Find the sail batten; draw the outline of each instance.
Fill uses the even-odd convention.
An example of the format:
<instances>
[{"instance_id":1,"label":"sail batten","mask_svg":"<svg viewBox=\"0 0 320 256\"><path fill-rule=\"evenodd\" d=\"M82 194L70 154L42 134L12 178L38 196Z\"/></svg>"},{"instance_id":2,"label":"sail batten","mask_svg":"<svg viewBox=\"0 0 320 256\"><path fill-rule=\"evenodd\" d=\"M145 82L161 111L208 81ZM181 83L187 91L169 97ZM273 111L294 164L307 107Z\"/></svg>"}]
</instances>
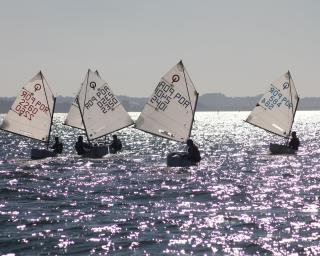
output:
<instances>
[{"instance_id":1,"label":"sail batten","mask_svg":"<svg viewBox=\"0 0 320 256\"><path fill-rule=\"evenodd\" d=\"M182 61L180 61L163 76L149 99L140 115L136 121L135 128L139 129L146 132L180 142L185 142L190 136L194 117L198 94L189 75L186 71Z\"/></svg>"},{"instance_id":2,"label":"sail batten","mask_svg":"<svg viewBox=\"0 0 320 256\"><path fill-rule=\"evenodd\" d=\"M3 130L16 134L45 142L49 142L53 114L54 110L55 98L53 93L41 71L31 79L27 84L23 86L20 92L4 119L0 127Z\"/></svg>"},{"instance_id":3,"label":"sail batten","mask_svg":"<svg viewBox=\"0 0 320 256\"><path fill-rule=\"evenodd\" d=\"M299 97L290 73L289 71L270 85L268 90L262 97L248 117L246 121L251 124L270 132L286 138L289 138L294 120L295 112L296 112L299 100Z\"/></svg>"}]
</instances>

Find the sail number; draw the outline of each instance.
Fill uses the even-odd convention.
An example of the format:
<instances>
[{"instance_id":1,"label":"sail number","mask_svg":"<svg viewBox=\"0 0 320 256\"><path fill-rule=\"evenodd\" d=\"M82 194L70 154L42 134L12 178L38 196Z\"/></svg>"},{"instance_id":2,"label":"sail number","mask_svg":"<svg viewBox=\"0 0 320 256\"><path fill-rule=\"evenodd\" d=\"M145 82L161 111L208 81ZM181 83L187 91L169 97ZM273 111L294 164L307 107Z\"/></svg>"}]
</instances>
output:
<instances>
[{"instance_id":1,"label":"sail number","mask_svg":"<svg viewBox=\"0 0 320 256\"><path fill-rule=\"evenodd\" d=\"M102 112L102 113L106 113L109 111L115 109L113 108L119 104L119 103L118 99L117 99L107 86L105 86L101 88L98 88L96 94L89 99L85 104L86 109L89 110L92 106L97 105Z\"/></svg>"},{"instance_id":2,"label":"sail number","mask_svg":"<svg viewBox=\"0 0 320 256\"><path fill-rule=\"evenodd\" d=\"M49 107L45 104L44 104L39 100L37 100L34 96L34 94L24 89L23 89L21 94L20 97L21 98L19 102L15 107L14 109L16 113L17 113L21 116L27 118L28 120L32 120L35 116L37 113L42 112L46 114L48 113Z\"/></svg>"},{"instance_id":3,"label":"sail number","mask_svg":"<svg viewBox=\"0 0 320 256\"><path fill-rule=\"evenodd\" d=\"M269 93L271 93L267 96L266 94L261 100L259 104L264 106L271 110L275 107L281 107L281 105L283 105L289 108L289 109L293 107L293 105L290 100L283 96L277 88L272 86L270 89Z\"/></svg>"},{"instance_id":4,"label":"sail number","mask_svg":"<svg viewBox=\"0 0 320 256\"><path fill-rule=\"evenodd\" d=\"M150 102L151 103L155 106L157 110L160 110L165 111L167 107L170 103L172 100L176 101L185 108L186 108L190 105L190 101L185 98L185 97L178 92L176 92L173 86L168 84L163 81L160 81L154 92L153 96L151 97Z\"/></svg>"}]
</instances>

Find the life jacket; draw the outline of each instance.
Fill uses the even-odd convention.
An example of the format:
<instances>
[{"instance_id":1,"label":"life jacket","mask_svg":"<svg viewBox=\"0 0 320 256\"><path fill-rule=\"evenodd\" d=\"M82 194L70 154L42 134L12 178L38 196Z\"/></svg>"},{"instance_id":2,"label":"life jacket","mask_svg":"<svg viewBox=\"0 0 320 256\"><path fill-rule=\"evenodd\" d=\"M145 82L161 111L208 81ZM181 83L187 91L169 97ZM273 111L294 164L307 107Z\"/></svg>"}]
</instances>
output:
<instances>
[{"instance_id":1,"label":"life jacket","mask_svg":"<svg viewBox=\"0 0 320 256\"><path fill-rule=\"evenodd\" d=\"M83 155L85 152L84 148L84 144L82 143L76 142L75 147L76 150L78 155Z\"/></svg>"},{"instance_id":2,"label":"life jacket","mask_svg":"<svg viewBox=\"0 0 320 256\"><path fill-rule=\"evenodd\" d=\"M63 144L60 142L56 143L52 146L52 147L56 153L61 154L63 150Z\"/></svg>"},{"instance_id":3,"label":"life jacket","mask_svg":"<svg viewBox=\"0 0 320 256\"><path fill-rule=\"evenodd\" d=\"M112 149L116 152L121 150L122 148L122 144L120 140L118 138L117 140L112 142L110 146L111 150Z\"/></svg>"}]
</instances>

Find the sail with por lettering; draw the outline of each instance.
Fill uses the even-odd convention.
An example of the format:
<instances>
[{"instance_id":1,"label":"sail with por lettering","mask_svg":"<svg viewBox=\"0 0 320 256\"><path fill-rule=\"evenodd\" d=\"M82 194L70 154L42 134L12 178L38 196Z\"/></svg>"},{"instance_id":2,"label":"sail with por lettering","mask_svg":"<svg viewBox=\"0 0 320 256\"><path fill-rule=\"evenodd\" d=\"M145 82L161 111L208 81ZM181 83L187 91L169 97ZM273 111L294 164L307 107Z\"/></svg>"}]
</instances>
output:
<instances>
[{"instance_id":1,"label":"sail with por lettering","mask_svg":"<svg viewBox=\"0 0 320 256\"><path fill-rule=\"evenodd\" d=\"M294 117L298 106L299 98L298 94L291 76L289 71L269 86L268 90L263 96L258 103L246 120L246 122L270 132L286 138L290 136L292 125L294 121Z\"/></svg>"},{"instance_id":2,"label":"sail with por lettering","mask_svg":"<svg viewBox=\"0 0 320 256\"><path fill-rule=\"evenodd\" d=\"M84 83L82 83L80 89L71 105L70 109L64 122L64 125L67 125L76 128L84 130L84 128L82 120L81 115L77 101L77 98L82 89ZM87 80L88 73L87 72L84 82L88 81ZM100 78L100 76L97 69L95 72Z\"/></svg>"},{"instance_id":3,"label":"sail with por lettering","mask_svg":"<svg viewBox=\"0 0 320 256\"><path fill-rule=\"evenodd\" d=\"M93 140L126 127L134 123L120 102L111 90L108 84L100 78L99 74L90 70L88 70L86 77L75 100L78 106L78 109L82 123L87 135L88 141Z\"/></svg>"},{"instance_id":4,"label":"sail with por lettering","mask_svg":"<svg viewBox=\"0 0 320 256\"><path fill-rule=\"evenodd\" d=\"M197 102L198 94L181 60L163 76L145 106L137 120L135 126L136 128L146 132L180 142L185 142L190 136Z\"/></svg>"},{"instance_id":5,"label":"sail with por lettering","mask_svg":"<svg viewBox=\"0 0 320 256\"><path fill-rule=\"evenodd\" d=\"M2 123L0 129L27 137L46 142L49 141L50 132L54 110L55 101L55 97L41 71L31 79L27 84L23 86L21 90Z\"/></svg>"}]
</instances>

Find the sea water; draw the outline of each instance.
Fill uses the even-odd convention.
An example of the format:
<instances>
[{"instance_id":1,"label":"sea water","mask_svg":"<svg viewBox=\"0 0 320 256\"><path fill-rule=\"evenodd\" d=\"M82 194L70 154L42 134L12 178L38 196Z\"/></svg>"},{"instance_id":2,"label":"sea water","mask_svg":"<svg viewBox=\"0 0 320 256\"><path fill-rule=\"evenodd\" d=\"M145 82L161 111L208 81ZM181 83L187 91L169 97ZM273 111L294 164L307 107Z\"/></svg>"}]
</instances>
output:
<instances>
[{"instance_id":1,"label":"sea water","mask_svg":"<svg viewBox=\"0 0 320 256\"><path fill-rule=\"evenodd\" d=\"M202 159L200 165L188 168L166 168L166 156L168 152L183 150L183 145L130 128L117 132L124 145L123 152L100 159L89 159L77 157L73 147L78 135L84 132L61 125L66 114L55 114L52 135L60 136L64 144L64 152L60 157L34 161L29 159L31 147L41 147L41 143L15 135L0 131L0 255L7 255L207 255L283 255L320 254L320 223L319 208L320 170L319 159L320 155L319 136L320 112L298 111L293 128L303 144L296 155L271 156L268 151L269 142L285 143L283 139L243 122L249 113L245 112L197 112L192 137L200 148ZM130 113L135 120L139 113Z\"/></svg>"}]
</instances>

